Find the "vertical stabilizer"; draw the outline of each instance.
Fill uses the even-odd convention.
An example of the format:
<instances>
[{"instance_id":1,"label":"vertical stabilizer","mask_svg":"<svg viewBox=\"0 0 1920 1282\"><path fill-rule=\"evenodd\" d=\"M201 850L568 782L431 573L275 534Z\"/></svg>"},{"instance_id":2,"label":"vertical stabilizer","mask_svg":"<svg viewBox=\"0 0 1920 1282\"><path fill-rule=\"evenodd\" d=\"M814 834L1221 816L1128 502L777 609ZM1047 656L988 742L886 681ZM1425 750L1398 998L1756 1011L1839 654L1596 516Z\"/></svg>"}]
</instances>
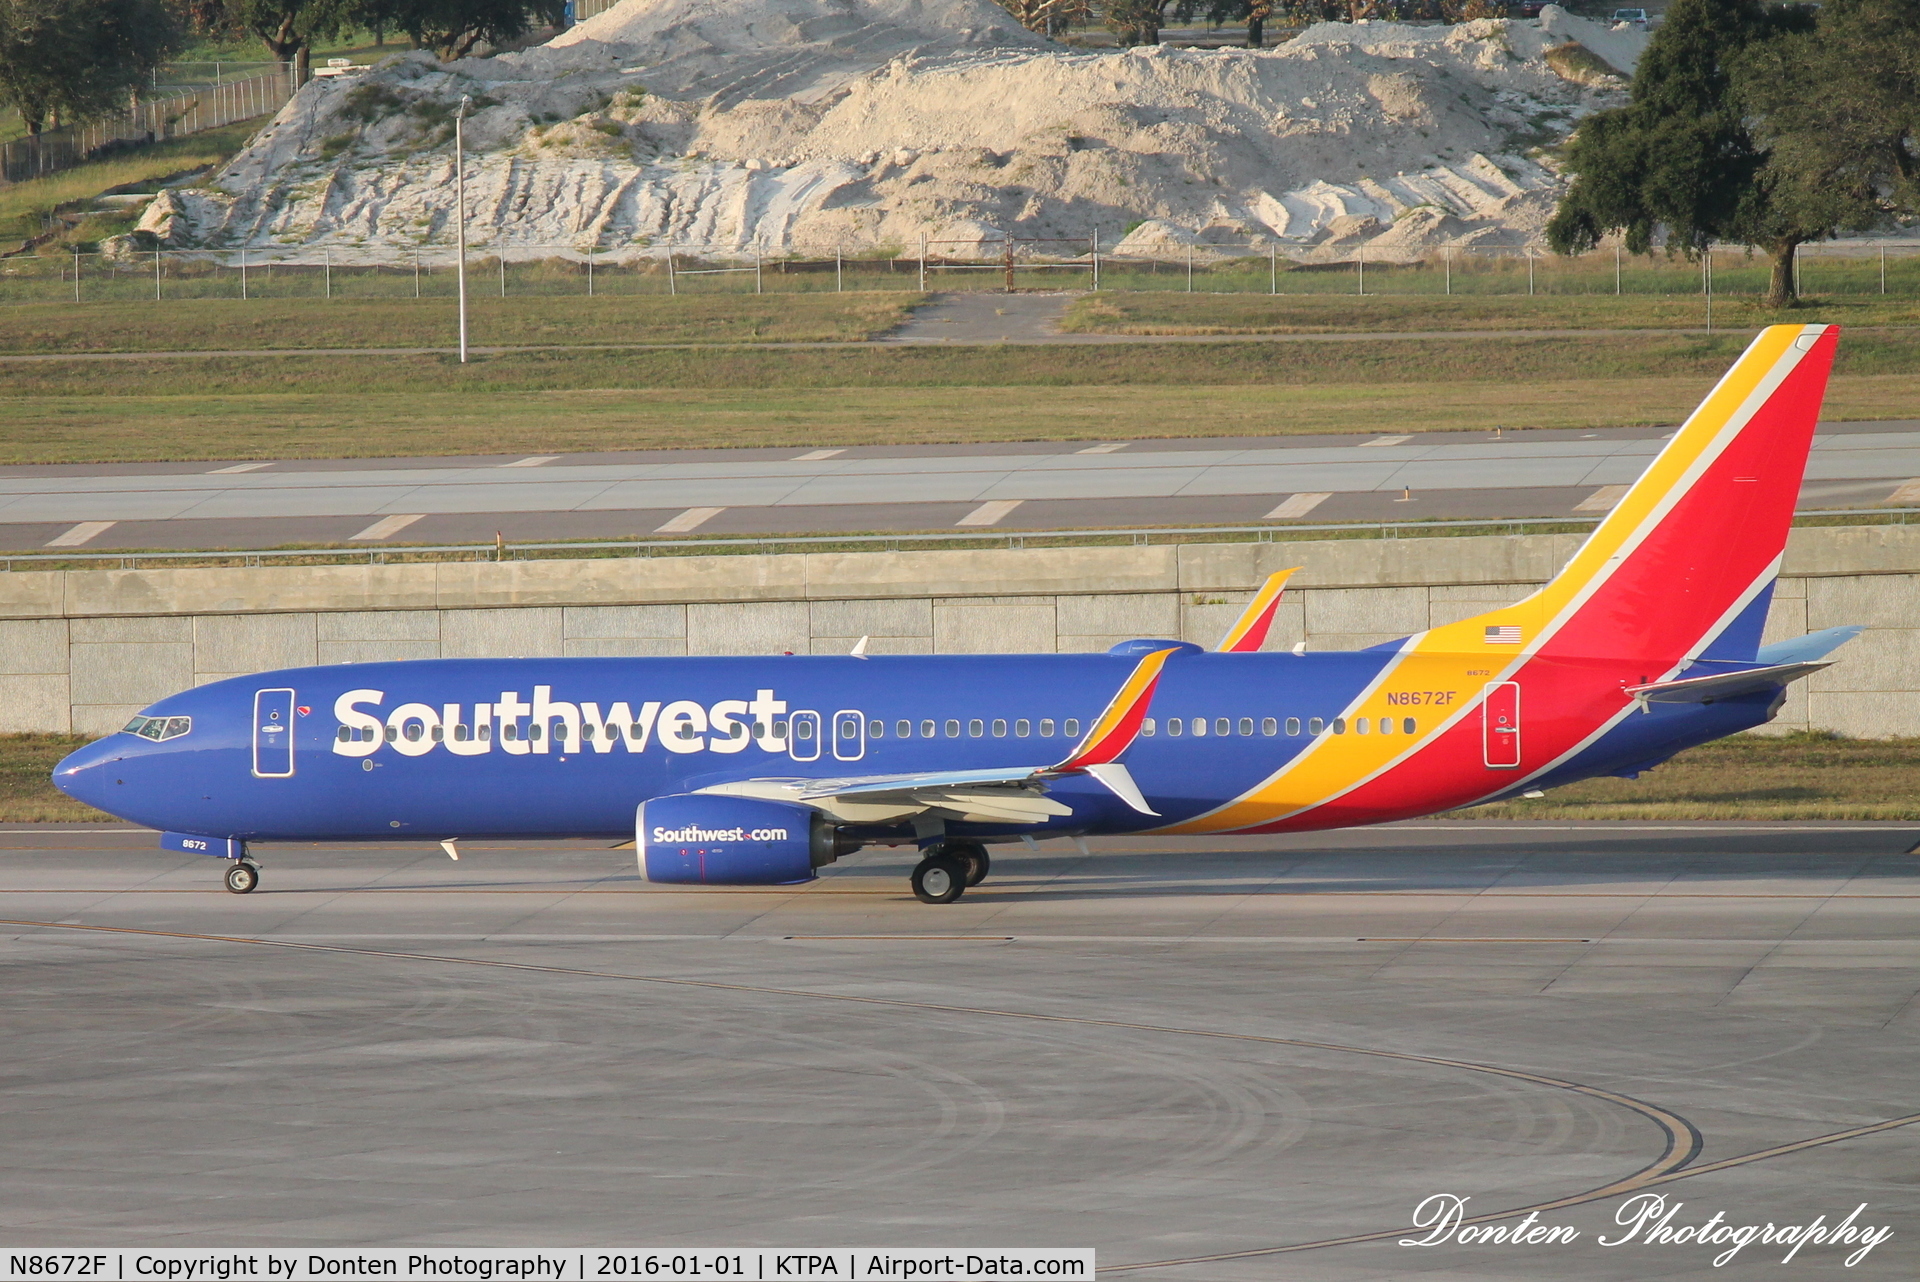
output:
<instances>
[{"instance_id":1,"label":"vertical stabilizer","mask_svg":"<svg viewBox=\"0 0 1920 1282\"><path fill-rule=\"evenodd\" d=\"M1527 655L1548 652L1571 656L1610 656L1646 660L1657 670L1696 656L1723 635L1752 655L1790 525L1834 355L1838 327L1795 324L1764 329L1554 580L1520 603L1433 630L1421 648Z\"/></svg>"}]
</instances>

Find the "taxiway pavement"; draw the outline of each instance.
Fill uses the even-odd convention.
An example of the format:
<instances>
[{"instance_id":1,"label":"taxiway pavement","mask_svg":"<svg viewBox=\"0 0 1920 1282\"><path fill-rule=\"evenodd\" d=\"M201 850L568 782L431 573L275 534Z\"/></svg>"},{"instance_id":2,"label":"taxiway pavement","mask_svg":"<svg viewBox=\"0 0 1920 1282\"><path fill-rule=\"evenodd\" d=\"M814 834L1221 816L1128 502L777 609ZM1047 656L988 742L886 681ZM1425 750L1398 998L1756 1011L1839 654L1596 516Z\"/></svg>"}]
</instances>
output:
<instances>
[{"instance_id":1,"label":"taxiway pavement","mask_svg":"<svg viewBox=\"0 0 1920 1282\"><path fill-rule=\"evenodd\" d=\"M1518 824L1428 821L1360 832L1267 838L1140 838L1000 852L992 879L949 908L924 907L905 894L905 856L863 851L807 887L704 890L642 884L628 852L584 843L470 843L457 864L432 846L266 847L261 891L228 896L211 861L159 852L150 833L18 828L1 831L0 1236L20 1245L1095 1245L1104 1268L1146 1278L1726 1278L1707 1247L1597 1246L1626 1197L1657 1190L1687 1205L1675 1222L1834 1223L1861 1203L1896 1235L1850 1270L1835 1247L1806 1247L1795 1263L1820 1275L1905 1279L1920 1271L1920 1197L1911 1178L1920 1117L1920 881L1911 826L1887 824ZM1538 1218L1582 1233L1568 1246L1402 1248L1413 1207L1431 1193L1456 1193L1480 1213L1562 1202ZM1784 1248L1748 1246L1741 1268L1775 1270Z\"/></svg>"},{"instance_id":2,"label":"taxiway pavement","mask_svg":"<svg viewBox=\"0 0 1920 1282\"><path fill-rule=\"evenodd\" d=\"M1607 511L1671 432L1658 428L1226 439L644 452L543 456L0 467L0 549L259 548L305 543L422 544L544 540L988 529L1007 531L1163 525L1328 523L1592 515ZM1920 421L1825 424L1813 445L1801 506L1839 509L1914 503L1920 491Z\"/></svg>"}]
</instances>

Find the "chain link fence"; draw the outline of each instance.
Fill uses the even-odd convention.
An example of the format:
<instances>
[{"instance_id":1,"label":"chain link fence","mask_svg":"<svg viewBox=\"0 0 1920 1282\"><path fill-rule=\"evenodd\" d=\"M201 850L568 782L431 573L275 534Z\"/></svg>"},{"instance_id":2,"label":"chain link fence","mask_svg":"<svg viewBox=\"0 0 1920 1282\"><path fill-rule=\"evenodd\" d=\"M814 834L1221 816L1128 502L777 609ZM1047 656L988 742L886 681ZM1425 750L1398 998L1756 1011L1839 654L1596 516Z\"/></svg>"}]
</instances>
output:
<instances>
[{"instance_id":1,"label":"chain link fence","mask_svg":"<svg viewBox=\"0 0 1920 1282\"><path fill-rule=\"evenodd\" d=\"M1508 248L1453 248L1391 261L1359 251L1335 259L1265 247L1209 245L1120 253L1097 249L1091 238L1085 241L925 241L910 247L869 247L826 255L763 256L707 246L636 246L615 250L566 246L470 247L466 273L470 296L576 296L863 291L1111 290L1234 294L1386 296L1763 295L1769 283L1769 260L1741 249L1717 250L1698 261L1600 251L1572 258ZM458 290L453 247L427 244L413 249L155 251L22 255L0 259L0 304L150 300L170 303L212 298L388 299L452 297ZM1883 295L1920 299L1920 242L1851 243L1802 247L1797 264L1801 293L1813 295Z\"/></svg>"}]
</instances>

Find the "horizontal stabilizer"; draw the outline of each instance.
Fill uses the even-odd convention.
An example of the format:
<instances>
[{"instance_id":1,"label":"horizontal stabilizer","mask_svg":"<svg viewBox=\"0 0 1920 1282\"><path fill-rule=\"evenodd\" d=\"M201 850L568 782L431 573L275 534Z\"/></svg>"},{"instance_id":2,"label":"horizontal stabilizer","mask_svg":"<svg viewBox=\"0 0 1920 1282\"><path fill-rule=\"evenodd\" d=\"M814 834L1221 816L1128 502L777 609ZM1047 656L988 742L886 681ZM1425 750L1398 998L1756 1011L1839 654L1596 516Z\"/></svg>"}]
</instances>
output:
<instances>
[{"instance_id":1,"label":"horizontal stabilizer","mask_svg":"<svg viewBox=\"0 0 1920 1282\"><path fill-rule=\"evenodd\" d=\"M1803 662L1820 659L1859 635L1866 629L1861 625L1845 625L1817 631L1797 638L1761 646L1755 656L1758 662L1774 665Z\"/></svg>"},{"instance_id":2,"label":"horizontal stabilizer","mask_svg":"<svg viewBox=\"0 0 1920 1282\"><path fill-rule=\"evenodd\" d=\"M1775 665L1741 671L1626 687L1624 691L1644 706L1653 703L1708 703L1721 699L1778 688L1832 665L1825 662L1801 662Z\"/></svg>"}]
</instances>

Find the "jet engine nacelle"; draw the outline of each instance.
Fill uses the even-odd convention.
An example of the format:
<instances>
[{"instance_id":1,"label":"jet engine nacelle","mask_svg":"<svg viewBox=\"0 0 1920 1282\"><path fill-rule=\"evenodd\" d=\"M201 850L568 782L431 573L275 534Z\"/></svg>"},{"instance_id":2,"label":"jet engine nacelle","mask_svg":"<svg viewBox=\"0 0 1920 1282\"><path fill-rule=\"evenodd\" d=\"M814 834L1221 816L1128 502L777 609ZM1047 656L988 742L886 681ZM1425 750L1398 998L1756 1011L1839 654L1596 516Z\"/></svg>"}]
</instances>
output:
<instances>
[{"instance_id":1,"label":"jet engine nacelle","mask_svg":"<svg viewBox=\"0 0 1920 1282\"><path fill-rule=\"evenodd\" d=\"M841 837L823 816L805 807L758 799L715 795L681 794L650 799L638 808L636 842L641 875L653 883L769 885L803 882L815 879L815 869L858 847L856 843Z\"/></svg>"}]
</instances>

